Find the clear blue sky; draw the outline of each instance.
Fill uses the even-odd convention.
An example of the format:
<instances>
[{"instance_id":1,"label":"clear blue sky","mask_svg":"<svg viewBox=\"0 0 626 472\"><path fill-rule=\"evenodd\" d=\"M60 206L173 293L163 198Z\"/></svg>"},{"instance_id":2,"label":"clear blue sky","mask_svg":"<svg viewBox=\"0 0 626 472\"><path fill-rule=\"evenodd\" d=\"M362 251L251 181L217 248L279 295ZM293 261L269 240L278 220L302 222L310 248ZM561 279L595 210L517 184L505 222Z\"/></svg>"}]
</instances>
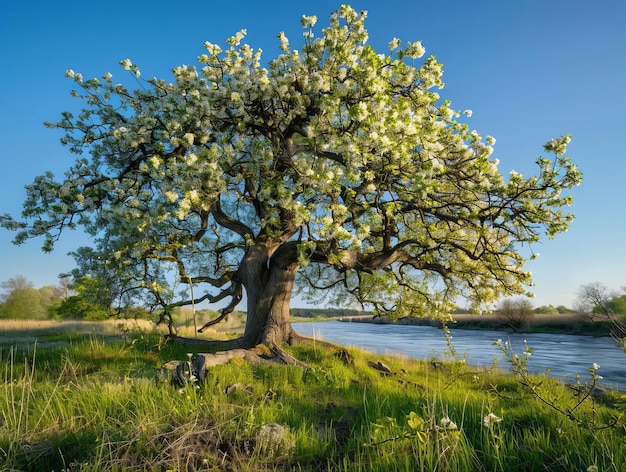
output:
<instances>
[{"instance_id":1,"label":"clear blue sky","mask_svg":"<svg viewBox=\"0 0 626 472\"><path fill-rule=\"evenodd\" d=\"M495 155L504 174L513 169L527 174L534 171L534 163L547 139L571 132L573 138L568 154L584 172L584 184L574 191L576 219L569 232L535 247L541 258L527 264L535 279L536 304L572 305L580 284L599 281L616 290L626 286L625 146L626 122L626 3L622 0L575 0L477 1L376 0L351 2L353 7L369 11L367 26L373 46L386 53L388 43L394 36L406 41L422 40L428 54L435 54L444 65L445 88L440 93L458 110L473 109L470 126L482 134L496 137ZM43 121L56 121L63 110L76 110L80 103L68 95L74 84L63 75L70 68L88 78L110 72L122 78L125 73L117 63L127 57L139 65L143 76L169 78L171 68L181 64L195 64L205 41L222 44L226 38L244 27L249 31L246 41L254 48L261 47L267 60L278 52L277 34L284 30L294 48L301 43L300 16L317 14L319 27L327 24L329 15L341 2L284 0L278 1L240 0L236 2L111 0L107 1L36 1L3 3L0 9L0 50L3 68L0 77L0 132L2 167L0 174L0 213L19 214L25 195L24 186L48 169L60 175L74 159L59 143L59 132L42 127ZM41 253L41 240L32 240L20 248L10 244L14 234L0 229L0 282L20 273L39 286L57 283L57 275L74 267L66 252L89 242L75 233L66 233L53 254Z\"/></svg>"}]
</instances>

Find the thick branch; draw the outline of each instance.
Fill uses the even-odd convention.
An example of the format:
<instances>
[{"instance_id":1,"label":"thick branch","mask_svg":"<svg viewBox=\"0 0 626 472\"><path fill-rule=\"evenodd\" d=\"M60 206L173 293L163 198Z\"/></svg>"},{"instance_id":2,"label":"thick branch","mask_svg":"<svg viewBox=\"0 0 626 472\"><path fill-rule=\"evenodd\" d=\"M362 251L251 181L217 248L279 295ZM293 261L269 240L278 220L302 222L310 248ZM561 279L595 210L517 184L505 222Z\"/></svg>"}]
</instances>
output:
<instances>
[{"instance_id":1,"label":"thick branch","mask_svg":"<svg viewBox=\"0 0 626 472\"><path fill-rule=\"evenodd\" d=\"M218 198L214 204L211 212L214 217L216 222L220 225L238 234L242 237L251 236L253 235L251 228L237 220L225 214L222 209Z\"/></svg>"},{"instance_id":2,"label":"thick branch","mask_svg":"<svg viewBox=\"0 0 626 472\"><path fill-rule=\"evenodd\" d=\"M428 263L423 261L406 251L404 248L413 244L420 244L415 240L406 240L389 249L370 254L363 254L357 251L345 249L333 252L340 260L340 267L342 271L353 270L370 273L383 269L397 262L401 262L408 265L418 270L431 270L440 274L445 277L449 274L449 269L438 263ZM318 248L314 252L311 258L312 262L327 263L329 259L329 254L322 249Z\"/></svg>"},{"instance_id":3,"label":"thick branch","mask_svg":"<svg viewBox=\"0 0 626 472\"><path fill-rule=\"evenodd\" d=\"M242 299L242 287L241 283L237 282L233 282L231 286L229 291L224 291L220 293L221 299L227 297L225 296L231 295L232 297L231 301L228 306L223 309L220 316L214 320L209 321L198 330L199 333L202 333L205 329L218 323L223 320L226 316L232 312Z\"/></svg>"}]
</instances>

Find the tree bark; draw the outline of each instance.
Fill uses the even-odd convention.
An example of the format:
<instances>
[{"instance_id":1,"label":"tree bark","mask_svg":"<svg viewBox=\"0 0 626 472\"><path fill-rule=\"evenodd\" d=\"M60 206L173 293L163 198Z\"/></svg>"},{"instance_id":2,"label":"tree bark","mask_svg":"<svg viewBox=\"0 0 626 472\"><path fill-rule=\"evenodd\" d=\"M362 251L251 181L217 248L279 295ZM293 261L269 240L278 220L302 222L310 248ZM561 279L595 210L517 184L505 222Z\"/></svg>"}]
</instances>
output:
<instances>
[{"instance_id":1,"label":"tree bark","mask_svg":"<svg viewBox=\"0 0 626 472\"><path fill-rule=\"evenodd\" d=\"M299 268L297 261L297 248L295 243L289 242L280 246L276 243L258 244L248 249L237 272L237 278L245 289L247 301L247 312L246 323L242 337L226 341L195 340L184 338L175 338L176 342L184 344L205 345L208 349L222 351L236 349L248 349L259 344L271 346L283 343L294 344L304 339L293 330L290 320L290 305L296 274Z\"/></svg>"},{"instance_id":2,"label":"tree bark","mask_svg":"<svg viewBox=\"0 0 626 472\"><path fill-rule=\"evenodd\" d=\"M249 347L260 343L268 345L282 343L291 344L297 340L298 336L290 325L290 304L296 274L299 267L294 257L292 245L283 245L273 251L271 246L261 247L251 251L242 264L239 275L246 290L247 300L247 318L243 338L249 342Z\"/></svg>"}]
</instances>

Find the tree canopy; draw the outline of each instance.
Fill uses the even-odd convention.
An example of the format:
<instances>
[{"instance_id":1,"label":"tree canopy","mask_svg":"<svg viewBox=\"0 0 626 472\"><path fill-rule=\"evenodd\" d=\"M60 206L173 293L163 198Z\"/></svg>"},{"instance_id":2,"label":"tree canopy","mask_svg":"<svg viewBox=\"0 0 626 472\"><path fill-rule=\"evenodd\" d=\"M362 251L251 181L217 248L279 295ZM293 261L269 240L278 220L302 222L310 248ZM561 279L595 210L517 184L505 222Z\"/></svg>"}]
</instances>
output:
<instances>
[{"instance_id":1,"label":"tree canopy","mask_svg":"<svg viewBox=\"0 0 626 472\"><path fill-rule=\"evenodd\" d=\"M329 25L318 33L315 17L302 17L303 35L301 50L294 49L283 33L279 35L280 54L265 63L261 52L244 43L245 30L237 33L223 47L207 42L198 67L182 65L173 69L173 81L142 77L138 66L126 58L121 64L139 84L133 90L115 81L110 73L88 80L70 70L66 74L76 85L72 94L86 105L78 117L66 111L59 122L47 125L66 131L62 142L77 158L61 180L46 172L29 185L22 219L2 216L2 226L17 230L16 243L41 235L47 251L67 228L81 226L94 237L94 248L76 254L84 272L104 271L116 279L120 294L135 294L141 289L151 305L165 307L190 303L189 296L176 294L178 284L196 287L196 300L228 301L224 314L230 312L246 294L248 319L243 344L293 338L288 321L289 301L295 284L306 295L356 302L376 311L399 315L446 314L460 295L478 306L504 295L523 293L531 278L519 248L565 231L574 217L561 211L572 199L563 192L581 182L581 174L565 154L569 135L549 141L544 148L555 157L537 159L538 175L527 177L515 172L504 178L492 156L494 138L470 130L464 116L439 96L443 68L434 56L426 56L421 42L389 41L389 51L380 53L367 43L366 14L345 5L331 15Z\"/></svg>"},{"instance_id":2,"label":"tree canopy","mask_svg":"<svg viewBox=\"0 0 626 472\"><path fill-rule=\"evenodd\" d=\"M17 275L0 283L0 288L4 290L0 295L0 319L4 318L11 319L40 319L47 318L52 310L58 302L56 287L50 286L46 286L39 289L34 288L34 284L22 275Z\"/></svg>"}]
</instances>

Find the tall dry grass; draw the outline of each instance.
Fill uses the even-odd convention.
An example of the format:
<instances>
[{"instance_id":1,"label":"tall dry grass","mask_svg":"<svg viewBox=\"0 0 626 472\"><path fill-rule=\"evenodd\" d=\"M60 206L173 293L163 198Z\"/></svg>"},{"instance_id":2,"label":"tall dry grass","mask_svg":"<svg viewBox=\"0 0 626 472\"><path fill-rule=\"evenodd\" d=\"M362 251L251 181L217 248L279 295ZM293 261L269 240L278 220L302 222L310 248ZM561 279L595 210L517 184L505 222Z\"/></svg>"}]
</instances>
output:
<instances>
[{"instance_id":1,"label":"tall dry grass","mask_svg":"<svg viewBox=\"0 0 626 472\"><path fill-rule=\"evenodd\" d=\"M15 319L5 319L0 322L0 333L4 332L11 333L26 333L34 331L77 332L86 332L98 334L119 334L130 329L147 330L151 329L154 325L148 320L138 320L120 319L100 321L62 320L37 320Z\"/></svg>"}]
</instances>

